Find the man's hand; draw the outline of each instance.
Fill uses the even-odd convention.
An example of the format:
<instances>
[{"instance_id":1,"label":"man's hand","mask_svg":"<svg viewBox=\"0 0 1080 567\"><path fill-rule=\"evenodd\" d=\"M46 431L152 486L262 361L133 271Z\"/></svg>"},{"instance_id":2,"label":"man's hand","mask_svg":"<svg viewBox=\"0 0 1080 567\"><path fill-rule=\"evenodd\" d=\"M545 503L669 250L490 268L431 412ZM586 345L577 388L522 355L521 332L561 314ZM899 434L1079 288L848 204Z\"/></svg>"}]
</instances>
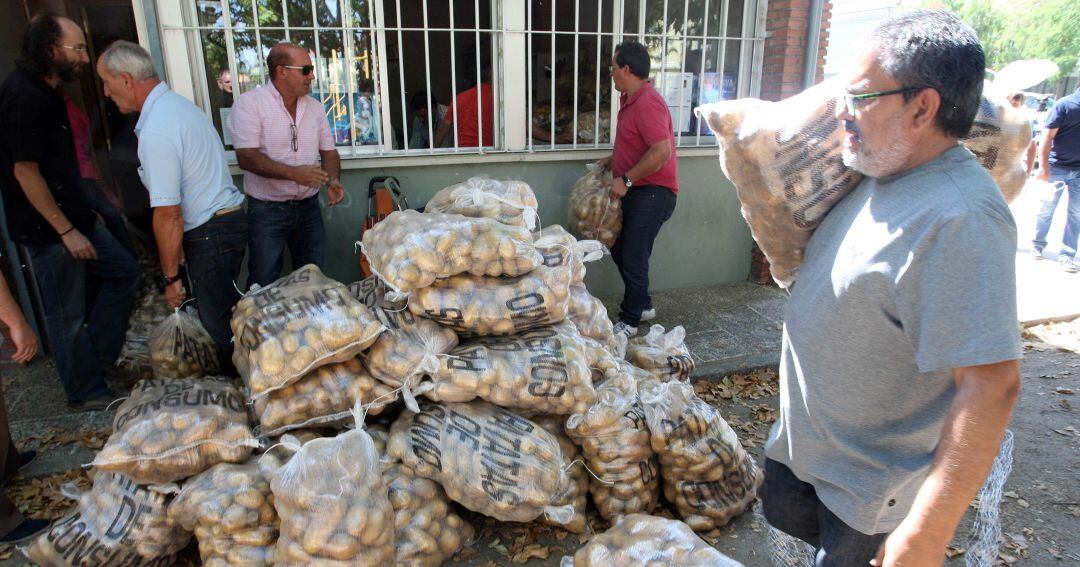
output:
<instances>
[{"instance_id":1,"label":"man's hand","mask_svg":"<svg viewBox=\"0 0 1080 567\"><path fill-rule=\"evenodd\" d=\"M179 308L186 298L186 293L183 287L181 280L177 280L165 288L165 297L171 307L175 309Z\"/></svg>"},{"instance_id":2,"label":"man's hand","mask_svg":"<svg viewBox=\"0 0 1080 567\"><path fill-rule=\"evenodd\" d=\"M876 557L870 564L879 567L906 567L939 566L943 564L946 556L947 542L942 542L937 534L923 532L923 533L902 523L893 533L891 533L879 549Z\"/></svg>"},{"instance_id":3,"label":"man's hand","mask_svg":"<svg viewBox=\"0 0 1080 567\"><path fill-rule=\"evenodd\" d=\"M11 338L15 345L16 350L12 357L13 361L22 364L29 362L37 352L38 344L37 338L32 330L24 320L22 324L16 325L10 329Z\"/></svg>"},{"instance_id":4,"label":"man's hand","mask_svg":"<svg viewBox=\"0 0 1080 567\"><path fill-rule=\"evenodd\" d=\"M65 247L74 258L80 260L96 260L97 256L96 251L92 244L81 232L76 229L61 237Z\"/></svg>"},{"instance_id":5,"label":"man's hand","mask_svg":"<svg viewBox=\"0 0 1080 567\"><path fill-rule=\"evenodd\" d=\"M297 183L309 187L319 187L330 178L327 172L317 165L309 165L305 166L296 166L291 169L291 179Z\"/></svg>"},{"instance_id":6,"label":"man's hand","mask_svg":"<svg viewBox=\"0 0 1080 567\"><path fill-rule=\"evenodd\" d=\"M605 172L611 169L612 158L611 156L601 159L594 163L600 168L601 172Z\"/></svg>"},{"instance_id":7,"label":"man's hand","mask_svg":"<svg viewBox=\"0 0 1080 567\"><path fill-rule=\"evenodd\" d=\"M344 190L343 186L339 180L335 179L331 181L331 182L327 190L328 202L331 207L341 202L344 198Z\"/></svg>"},{"instance_id":8,"label":"man's hand","mask_svg":"<svg viewBox=\"0 0 1080 567\"><path fill-rule=\"evenodd\" d=\"M620 199L627 194L628 190L621 176L619 177L612 177L610 193L613 199Z\"/></svg>"}]
</instances>

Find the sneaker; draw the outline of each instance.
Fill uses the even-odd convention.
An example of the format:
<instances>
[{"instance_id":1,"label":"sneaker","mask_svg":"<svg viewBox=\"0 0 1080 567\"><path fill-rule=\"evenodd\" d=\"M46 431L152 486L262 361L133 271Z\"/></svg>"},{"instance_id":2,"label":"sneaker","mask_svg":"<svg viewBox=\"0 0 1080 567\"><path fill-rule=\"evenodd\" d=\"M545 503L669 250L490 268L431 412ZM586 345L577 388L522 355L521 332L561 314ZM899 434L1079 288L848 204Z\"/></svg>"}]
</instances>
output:
<instances>
[{"instance_id":1,"label":"sneaker","mask_svg":"<svg viewBox=\"0 0 1080 567\"><path fill-rule=\"evenodd\" d=\"M1045 260L1047 256L1045 256L1042 248L1035 248L1032 253L1033 259L1038 261Z\"/></svg>"},{"instance_id":2,"label":"sneaker","mask_svg":"<svg viewBox=\"0 0 1080 567\"><path fill-rule=\"evenodd\" d=\"M649 321L655 319L656 315L656 309L650 307L642 312L640 319L642 321Z\"/></svg>"},{"instance_id":3,"label":"sneaker","mask_svg":"<svg viewBox=\"0 0 1080 567\"><path fill-rule=\"evenodd\" d=\"M635 336L638 330L637 327L631 326L620 320L614 325L613 330L613 334L617 335L621 334L628 339Z\"/></svg>"},{"instance_id":4,"label":"sneaker","mask_svg":"<svg viewBox=\"0 0 1080 567\"><path fill-rule=\"evenodd\" d=\"M50 527L52 523L51 521L42 519L26 519L10 532L0 537L0 545L9 545L23 542L32 538L40 534Z\"/></svg>"},{"instance_id":5,"label":"sneaker","mask_svg":"<svg viewBox=\"0 0 1080 567\"><path fill-rule=\"evenodd\" d=\"M103 395L91 400L81 401L68 401L67 403L69 408L76 412L102 411L107 410L112 403L118 398L114 392L110 391Z\"/></svg>"},{"instance_id":6,"label":"sneaker","mask_svg":"<svg viewBox=\"0 0 1080 567\"><path fill-rule=\"evenodd\" d=\"M1067 273L1076 273L1080 270L1077 266L1075 262L1073 257L1067 256L1061 256L1059 259L1059 263Z\"/></svg>"}]
</instances>

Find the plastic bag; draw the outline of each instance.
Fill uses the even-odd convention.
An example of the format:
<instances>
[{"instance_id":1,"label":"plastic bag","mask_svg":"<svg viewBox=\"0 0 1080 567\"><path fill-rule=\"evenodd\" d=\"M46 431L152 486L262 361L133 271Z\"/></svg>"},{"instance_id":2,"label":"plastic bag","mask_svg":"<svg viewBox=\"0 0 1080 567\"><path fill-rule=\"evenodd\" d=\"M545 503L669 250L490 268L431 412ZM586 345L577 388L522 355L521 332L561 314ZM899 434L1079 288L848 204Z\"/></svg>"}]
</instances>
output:
<instances>
[{"instance_id":1,"label":"plastic bag","mask_svg":"<svg viewBox=\"0 0 1080 567\"><path fill-rule=\"evenodd\" d=\"M194 531L197 541L203 566L261 567L273 565L279 524L270 487L271 474L284 463L273 455L264 455L242 464L219 464L185 482L180 492L169 505L169 517L188 531Z\"/></svg>"},{"instance_id":2,"label":"plastic bag","mask_svg":"<svg viewBox=\"0 0 1080 567\"><path fill-rule=\"evenodd\" d=\"M626 359L636 366L663 380L688 380L695 367L695 363L685 343L685 329L681 326L677 326L667 333L662 325L652 325L646 335L630 339L626 348Z\"/></svg>"},{"instance_id":3,"label":"plastic bag","mask_svg":"<svg viewBox=\"0 0 1080 567\"><path fill-rule=\"evenodd\" d=\"M438 567L475 538L474 528L453 511L451 502L443 490L435 481L417 476L411 468L401 462L385 466L384 479L389 491L389 501L394 510L395 538L395 566Z\"/></svg>"},{"instance_id":4,"label":"plastic bag","mask_svg":"<svg viewBox=\"0 0 1080 567\"><path fill-rule=\"evenodd\" d=\"M587 525L586 510L590 476L584 465L580 451L565 431L563 416L546 415L532 417L531 420L553 436L559 444L562 455L562 469L566 472L568 481L552 501L552 506L569 506L573 514L568 518L544 518L545 523L563 528L570 532L580 534L585 532Z\"/></svg>"},{"instance_id":5,"label":"plastic bag","mask_svg":"<svg viewBox=\"0 0 1080 567\"><path fill-rule=\"evenodd\" d=\"M393 388L375 379L356 357L348 360L319 367L290 385L255 399L252 403L260 424L260 436L273 437L292 429L338 424L349 418L351 410L356 403L361 403L369 414L376 415L399 398Z\"/></svg>"},{"instance_id":6,"label":"plastic bag","mask_svg":"<svg viewBox=\"0 0 1080 567\"><path fill-rule=\"evenodd\" d=\"M713 532L746 510L755 499L762 475L752 458L743 448L736 434L716 409L700 399L689 384L678 382L662 382L651 380L639 386L639 394L651 435L651 444L659 458L665 498L674 504L677 511L694 531L705 533Z\"/></svg>"},{"instance_id":7,"label":"plastic bag","mask_svg":"<svg viewBox=\"0 0 1080 567\"><path fill-rule=\"evenodd\" d=\"M592 339L605 346L615 356L622 359L625 355L626 345L625 335L615 336L613 324L610 319L607 310L602 301L591 295L586 287L582 284L570 286L567 319L574 324L582 336Z\"/></svg>"},{"instance_id":8,"label":"plastic bag","mask_svg":"<svg viewBox=\"0 0 1080 567\"><path fill-rule=\"evenodd\" d=\"M128 322L128 326L122 347L116 365L128 371L131 376L139 379L154 378L150 357L150 336L173 311L163 294L152 288L145 291L137 303Z\"/></svg>"},{"instance_id":9,"label":"plastic bag","mask_svg":"<svg viewBox=\"0 0 1080 567\"><path fill-rule=\"evenodd\" d=\"M498 181L484 177L472 177L465 181L445 188L437 192L425 206L424 213L451 213L473 218L490 218L507 225L523 227L531 231L536 228L538 202L530 186L523 181L515 180Z\"/></svg>"},{"instance_id":10,"label":"plastic bag","mask_svg":"<svg viewBox=\"0 0 1080 567\"><path fill-rule=\"evenodd\" d=\"M587 164L588 172L576 181L569 197L569 227L572 234L581 239L598 240L609 248L613 247L622 227L622 218L621 201L612 197L610 193L611 173L601 173L596 164Z\"/></svg>"},{"instance_id":11,"label":"plastic bag","mask_svg":"<svg viewBox=\"0 0 1080 567\"><path fill-rule=\"evenodd\" d=\"M79 501L75 510L53 524L48 531L37 537L23 552L30 561L41 567L111 567L121 565L162 566L171 564L175 553L186 547L191 538L190 534L168 516L165 495L139 486L131 480L120 475L99 472L94 476L92 489L79 494L73 485L65 485L62 491L64 495Z\"/></svg>"},{"instance_id":12,"label":"plastic bag","mask_svg":"<svg viewBox=\"0 0 1080 567\"><path fill-rule=\"evenodd\" d=\"M595 139L602 143L607 143L611 140L610 135L610 111L606 109L601 109L599 127L596 123L596 111L587 111L578 114L577 123L577 134L579 142L584 143L593 143Z\"/></svg>"},{"instance_id":13,"label":"plastic bag","mask_svg":"<svg viewBox=\"0 0 1080 567\"><path fill-rule=\"evenodd\" d=\"M658 502L660 490L659 464L651 445L650 434L643 411L637 401L637 379L647 380L649 375L624 362L620 371L611 371L606 374L607 378L597 389L598 401L585 412L572 415L566 421L566 431L581 448L586 463L596 478L591 478L589 489L601 517L610 521L622 515L652 511Z\"/></svg>"},{"instance_id":14,"label":"plastic bag","mask_svg":"<svg viewBox=\"0 0 1080 567\"><path fill-rule=\"evenodd\" d=\"M280 519L280 536L277 544L276 561L278 565L366 566L379 567L392 564L394 557L394 512L387 498L387 489L381 474L379 459L372 439L363 429L363 418L359 408L354 408L355 428L332 438L315 439L300 446L289 442L286 435L286 447L296 452L288 462L274 473L271 483L275 508Z\"/></svg>"},{"instance_id":15,"label":"plastic bag","mask_svg":"<svg viewBox=\"0 0 1080 567\"><path fill-rule=\"evenodd\" d=\"M861 174L846 167L842 161L843 126L836 116L837 97L843 86L841 80L829 80L781 102L742 99L703 105L694 112L707 122L719 141L721 168L734 185L752 235L769 261L773 278L782 287L789 287L797 278L808 240L827 212L862 180ZM1031 138L1029 125L1022 115L1005 104L983 100L973 128L963 141L995 179L1007 201L1012 201L1023 186L1025 175L1021 159Z\"/></svg>"},{"instance_id":16,"label":"plastic bag","mask_svg":"<svg viewBox=\"0 0 1080 567\"><path fill-rule=\"evenodd\" d=\"M316 265L309 264L267 286L249 292L237 304L231 320L231 326L235 336L234 364L255 398L286 386L322 365L349 360L371 345L385 329L364 305L354 298L344 285L325 277Z\"/></svg>"},{"instance_id":17,"label":"plastic bag","mask_svg":"<svg viewBox=\"0 0 1080 567\"><path fill-rule=\"evenodd\" d=\"M618 519L614 525L605 532L591 539L589 543L575 553L573 557L564 556L561 567L618 567L644 565L661 565L671 567L743 567L740 563L719 552L699 537L684 522L643 514L631 514Z\"/></svg>"},{"instance_id":18,"label":"plastic bag","mask_svg":"<svg viewBox=\"0 0 1080 567\"><path fill-rule=\"evenodd\" d=\"M592 368L597 367L601 358L610 356L600 344L580 336L572 324L564 322L557 325L542 327L507 337L483 337L466 340L447 354L439 355L440 369L432 382L417 390L435 401L464 402L478 397L504 407L544 414L566 415L583 411L597 399L592 384Z\"/></svg>"},{"instance_id":19,"label":"plastic bag","mask_svg":"<svg viewBox=\"0 0 1080 567\"><path fill-rule=\"evenodd\" d=\"M113 433L91 464L102 470L124 474L140 484L163 484L193 476L220 462L242 462L259 444L252 432L244 399L228 377L205 377L196 379L147 379L135 384L130 395L119 407L113 420Z\"/></svg>"},{"instance_id":20,"label":"plastic bag","mask_svg":"<svg viewBox=\"0 0 1080 567\"><path fill-rule=\"evenodd\" d=\"M448 352L458 344L458 337L452 330L444 328L434 321L418 317L407 311L387 311L376 308L375 313L380 322L389 329L382 334L363 356L371 375L382 382L395 387L405 387L404 393L407 399L411 396L409 389L420 381L421 377L435 375L439 370L440 361L437 355Z\"/></svg>"},{"instance_id":21,"label":"plastic bag","mask_svg":"<svg viewBox=\"0 0 1080 567\"><path fill-rule=\"evenodd\" d=\"M379 308L383 308L393 310L401 310L405 308L405 301L392 301L385 297L390 288L376 276L372 276L362 280L352 283L347 286L351 294L358 300L370 309Z\"/></svg>"},{"instance_id":22,"label":"plastic bag","mask_svg":"<svg viewBox=\"0 0 1080 567\"><path fill-rule=\"evenodd\" d=\"M392 426L386 455L411 467L418 476L438 481L450 498L471 510L504 521L529 522L544 514L551 518L570 520L573 508L552 506L569 478L562 468L562 458L559 444L553 436L533 422L503 408L484 402L439 404L423 401L418 414L406 409Z\"/></svg>"},{"instance_id":23,"label":"plastic bag","mask_svg":"<svg viewBox=\"0 0 1080 567\"><path fill-rule=\"evenodd\" d=\"M186 311L177 309L154 330L149 341L150 359L155 378L197 378L218 373L220 369L218 348L201 323L196 317Z\"/></svg>"},{"instance_id":24,"label":"plastic bag","mask_svg":"<svg viewBox=\"0 0 1080 567\"><path fill-rule=\"evenodd\" d=\"M527 273L539 266L542 258L535 248L528 230L522 227L512 227L487 218L470 218L459 215L435 213L421 213L411 210L393 212L363 234L363 248L372 269L392 289L402 295L431 285L436 279L445 278L462 273L491 276L515 276ZM398 295L389 294L390 299L399 299Z\"/></svg>"}]
</instances>

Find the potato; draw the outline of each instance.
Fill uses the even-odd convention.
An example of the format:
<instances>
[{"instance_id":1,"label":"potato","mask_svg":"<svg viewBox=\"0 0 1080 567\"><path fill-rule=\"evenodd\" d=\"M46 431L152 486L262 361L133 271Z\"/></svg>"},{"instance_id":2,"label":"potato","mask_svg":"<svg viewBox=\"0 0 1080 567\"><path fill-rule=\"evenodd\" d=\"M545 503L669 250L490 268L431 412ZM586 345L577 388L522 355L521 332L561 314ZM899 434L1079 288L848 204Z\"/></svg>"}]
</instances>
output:
<instances>
[{"instance_id":1,"label":"potato","mask_svg":"<svg viewBox=\"0 0 1080 567\"><path fill-rule=\"evenodd\" d=\"M116 364L134 377L141 379L154 377L151 364L149 343L151 334L173 311L160 291L156 290L156 284L140 289L141 298L136 300L136 304L129 319L124 341Z\"/></svg>"},{"instance_id":2,"label":"potato","mask_svg":"<svg viewBox=\"0 0 1080 567\"><path fill-rule=\"evenodd\" d=\"M428 202L424 209L424 213L449 213L475 218L491 218L503 224L534 230L537 220L537 200L531 188L525 182L516 180L498 181L483 177L472 177L465 181L445 188L437 192Z\"/></svg>"},{"instance_id":3,"label":"potato","mask_svg":"<svg viewBox=\"0 0 1080 567\"><path fill-rule=\"evenodd\" d=\"M587 504L590 474L586 468L579 449L566 434L564 427L564 418L560 416L545 415L533 417L532 421L541 427L555 438L559 444L562 456L562 469L566 472L568 481L552 501L552 506L564 508L562 513L549 515L543 519L545 523L561 527L571 532L580 534L585 532L587 525L585 508Z\"/></svg>"},{"instance_id":4,"label":"potato","mask_svg":"<svg viewBox=\"0 0 1080 567\"><path fill-rule=\"evenodd\" d=\"M395 388L418 383L423 376L429 376L438 372L440 362L436 355L447 353L458 344L458 337L452 330L442 327L436 322L416 316L408 311L391 311L376 308L373 313L388 330L381 335L363 356L367 367L374 378Z\"/></svg>"},{"instance_id":5,"label":"potato","mask_svg":"<svg viewBox=\"0 0 1080 567\"><path fill-rule=\"evenodd\" d=\"M218 373L220 366L218 348L197 318L189 313L178 309L158 326L150 337L149 343L151 367L156 378L197 378Z\"/></svg>"},{"instance_id":6,"label":"potato","mask_svg":"<svg viewBox=\"0 0 1080 567\"><path fill-rule=\"evenodd\" d=\"M630 339L626 347L626 360L661 380L688 380L695 367L695 363L685 343L685 331L682 326L677 326L667 333L662 325L652 325L646 335Z\"/></svg>"},{"instance_id":7,"label":"potato","mask_svg":"<svg viewBox=\"0 0 1080 567\"><path fill-rule=\"evenodd\" d=\"M644 565L730 567L740 567L741 564L729 558L712 547L699 537L685 524L676 520L642 514L632 514L622 517L607 531L592 538L589 543L574 554L572 562L563 561L563 565L574 567L626 567Z\"/></svg>"},{"instance_id":8,"label":"potato","mask_svg":"<svg viewBox=\"0 0 1080 567\"><path fill-rule=\"evenodd\" d=\"M250 291L237 303L231 319L235 345L233 361L254 399L285 387L321 366L351 359L373 343L385 329L374 317L368 308L359 302L344 285L325 277L316 265L307 265L265 287Z\"/></svg>"},{"instance_id":9,"label":"potato","mask_svg":"<svg viewBox=\"0 0 1080 567\"><path fill-rule=\"evenodd\" d=\"M595 340L606 347L617 358L625 357L626 341L624 336L616 337L606 308L600 300L590 294L586 287L582 284L570 285L567 319L574 324L582 336Z\"/></svg>"},{"instance_id":10,"label":"potato","mask_svg":"<svg viewBox=\"0 0 1080 567\"><path fill-rule=\"evenodd\" d=\"M664 497L673 504L684 521L696 532L712 534L748 508L755 499L762 475L752 458L743 448L737 436L717 410L700 399L689 384L675 381L667 382L650 379L639 385L639 395L649 429L651 445L659 458Z\"/></svg>"},{"instance_id":11,"label":"potato","mask_svg":"<svg viewBox=\"0 0 1080 567\"><path fill-rule=\"evenodd\" d=\"M25 551L27 558L38 565L48 567L107 567L115 565L167 565L172 563L172 555L186 547L192 536L168 516L165 495L136 485L131 479L118 475L100 472L95 475L92 488L78 496L78 504L74 511L52 525L49 530L35 539Z\"/></svg>"},{"instance_id":12,"label":"potato","mask_svg":"<svg viewBox=\"0 0 1080 567\"><path fill-rule=\"evenodd\" d=\"M598 169L590 168L589 172L577 180L569 196L570 211L568 224L571 233L578 238L597 240L609 248L613 247L622 227L621 200L611 197L610 192L611 173L602 174Z\"/></svg>"},{"instance_id":13,"label":"potato","mask_svg":"<svg viewBox=\"0 0 1080 567\"><path fill-rule=\"evenodd\" d=\"M169 483L195 475L220 462L236 463L245 460L258 443L251 430L246 404L230 378L224 377L205 377L194 379L148 379L136 383L130 396L119 406L113 421L113 433L92 464L102 470L125 474L140 484Z\"/></svg>"},{"instance_id":14,"label":"potato","mask_svg":"<svg viewBox=\"0 0 1080 567\"><path fill-rule=\"evenodd\" d=\"M587 111L579 113L577 119L577 134L579 143L592 143L597 139L601 144L610 142L610 110L603 108L600 111L600 122L598 127L596 123L596 111Z\"/></svg>"},{"instance_id":15,"label":"potato","mask_svg":"<svg viewBox=\"0 0 1080 567\"><path fill-rule=\"evenodd\" d=\"M395 564L401 566L437 566L454 555L466 543L475 537L474 529L451 510L449 498L440 486L432 480L420 477L407 465L399 463L385 465L383 475L389 491L389 500L395 512Z\"/></svg>"}]
</instances>

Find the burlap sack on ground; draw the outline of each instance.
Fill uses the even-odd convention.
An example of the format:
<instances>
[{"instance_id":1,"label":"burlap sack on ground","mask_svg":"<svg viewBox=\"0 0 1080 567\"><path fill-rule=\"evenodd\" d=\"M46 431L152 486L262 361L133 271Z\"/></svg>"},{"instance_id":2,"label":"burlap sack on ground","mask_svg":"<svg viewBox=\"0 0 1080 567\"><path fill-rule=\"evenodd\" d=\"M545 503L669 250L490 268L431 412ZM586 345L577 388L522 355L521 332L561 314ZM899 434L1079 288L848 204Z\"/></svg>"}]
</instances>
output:
<instances>
[{"instance_id":1,"label":"burlap sack on ground","mask_svg":"<svg viewBox=\"0 0 1080 567\"><path fill-rule=\"evenodd\" d=\"M91 464L102 470L124 474L140 484L159 484L172 482L193 476L220 462L242 463L259 444L253 434L245 401L228 377L204 377L196 379L150 379L136 382L130 395L117 409L113 422L113 433Z\"/></svg>"},{"instance_id":2,"label":"burlap sack on ground","mask_svg":"<svg viewBox=\"0 0 1080 567\"><path fill-rule=\"evenodd\" d=\"M181 309L177 309L156 327L149 339L150 359L154 375L158 378L194 378L217 374L220 369L218 348L201 323L195 316Z\"/></svg>"},{"instance_id":3,"label":"burlap sack on ground","mask_svg":"<svg viewBox=\"0 0 1080 567\"><path fill-rule=\"evenodd\" d=\"M219 464L185 482L180 492L169 505L169 517L187 530L195 532L203 567L265 567L273 565L279 524L270 487L271 476L283 463L274 453L253 458L242 464Z\"/></svg>"},{"instance_id":4,"label":"burlap sack on ground","mask_svg":"<svg viewBox=\"0 0 1080 567\"><path fill-rule=\"evenodd\" d=\"M473 218L490 218L507 225L522 227L532 231L536 228L538 203L534 193L528 184L523 181L515 180L499 181L485 177L472 177L465 181L445 188L437 192L425 206L424 213L451 213Z\"/></svg>"},{"instance_id":5,"label":"burlap sack on ground","mask_svg":"<svg viewBox=\"0 0 1080 567\"><path fill-rule=\"evenodd\" d=\"M150 336L154 331L173 311L162 294L155 289L145 290L137 302L130 318L121 351L116 364L121 368L127 371L133 378L144 379L154 377L150 359Z\"/></svg>"},{"instance_id":6,"label":"burlap sack on ground","mask_svg":"<svg viewBox=\"0 0 1080 567\"><path fill-rule=\"evenodd\" d=\"M371 345L384 329L367 308L356 299L345 286L324 276L316 265L309 264L265 287L248 292L237 304L230 322L235 338L234 364L255 398L284 387L304 376L319 366L349 360Z\"/></svg>"},{"instance_id":7,"label":"burlap sack on ground","mask_svg":"<svg viewBox=\"0 0 1080 567\"><path fill-rule=\"evenodd\" d=\"M160 566L172 564L174 555L190 543L191 535L167 515L166 496L137 485L131 480L120 475L98 472L94 477L92 489L80 494L73 485L64 485L63 494L79 501L75 510L52 525L50 529L35 539L23 552L30 561L41 567L113 567L121 565Z\"/></svg>"},{"instance_id":8,"label":"burlap sack on ground","mask_svg":"<svg viewBox=\"0 0 1080 567\"><path fill-rule=\"evenodd\" d=\"M513 227L488 218L471 218L453 214L425 213L407 210L392 213L363 234L362 246L372 269L396 294L387 294L391 299L431 285L435 280L463 273L481 276L516 276L528 273L541 264L541 257L535 248L528 230L523 227Z\"/></svg>"},{"instance_id":9,"label":"burlap sack on ground","mask_svg":"<svg viewBox=\"0 0 1080 567\"><path fill-rule=\"evenodd\" d=\"M384 479L389 491L389 501L395 512L395 565L403 567L438 567L475 538L475 532L472 526L455 513L449 498L440 486L435 481L418 476L409 466L401 463L384 465Z\"/></svg>"},{"instance_id":10,"label":"burlap sack on ground","mask_svg":"<svg viewBox=\"0 0 1080 567\"><path fill-rule=\"evenodd\" d=\"M643 514L633 514L622 517L607 531L591 539L589 543L575 553L573 557L563 556L561 567L627 567L645 565L660 565L674 567L742 567L740 563L722 554L699 537L684 522Z\"/></svg>"},{"instance_id":11,"label":"burlap sack on ground","mask_svg":"<svg viewBox=\"0 0 1080 567\"><path fill-rule=\"evenodd\" d=\"M838 79L825 82L779 103L745 99L703 105L694 111L707 122L719 141L721 168L734 185L742 206L742 212L756 241L768 259L773 277L781 287L788 287L796 280L809 237L831 208L858 184L862 175L845 167L842 158L843 125L836 117L838 96L844 84ZM1005 104L984 100L971 131L963 141L995 179L1008 202L1014 199L1023 186L1025 175L1021 159L1031 138L1029 125L1022 115Z\"/></svg>"},{"instance_id":12,"label":"burlap sack on ground","mask_svg":"<svg viewBox=\"0 0 1080 567\"><path fill-rule=\"evenodd\" d=\"M756 498L756 491L763 477L751 456L744 450L737 436L717 410L699 398L689 384L675 381L669 382L651 380L639 385L639 396L651 434L651 444L659 458L664 495L690 527L700 533L712 533L746 510Z\"/></svg>"},{"instance_id":13,"label":"burlap sack on ground","mask_svg":"<svg viewBox=\"0 0 1080 567\"><path fill-rule=\"evenodd\" d=\"M439 370L440 361L438 355L451 351L458 343L458 338L454 331L443 327L434 321L419 317L408 311L394 311L375 309L374 314L387 329L363 355L367 367L374 378L394 388L405 388L401 391L407 399L411 399L411 388L420 382L423 377L435 375Z\"/></svg>"},{"instance_id":14,"label":"burlap sack on ground","mask_svg":"<svg viewBox=\"0 0 1080 567\"><path fill-rule=\"evenodd\" d=\"M610 196L611 173L601 173L595 164L589 164L587 173L576 181L569 197L569 229L574 236L581 239L598 240L609 248L613 247L622 227L621 201Z\"/></svg>"},{"instance_id":15,"label":"burlap sack on ground","mask_svg":"<svg viewBox=\"0 0 1080 567\"><path fill-rule=\"evenodd\" d=\"M557 325L542 327L507 337L483 337L465 340L447 354L439 355L440 367L433 381L416 390L434 401L461 402L481 398L501 406L541 414L567 415L583 411L597 399L592 384L592 369L601 366L601 359L611 357L601 345L580 335L571 323L564 322Z\"/></svg>"},{"instance_id":16,"label":"burlap sack on ground","mask_svg":"<svg viewBox=\"0 0 1080 567\"><path fill-rule=\"evenodd\" d=\"M567 473L568 481L551 503L555 506L570 506L573 512L569 519L563 518L543 518L545 523L563 528L573 533L584 533L587 527L586 509L589 490L590 475L578 447L567 434L564 427L564 416L547 415L531 417L531 420L553 436L559 444L562 455L562 469Z\"/></svg>"},{"instance_id":17,"label":"burlap sack on ground","mask_svg":"<svg viewBox=\"0 0 1080 567\"><path fill-rule=\"evenodd\" d=\"M590 478L589 490L601 516L609 522L622 515L653 511L659 499L660 488L659 465L651 445L650 434L643 411L637 401L637 384L635 377L646 381L648 374L624 362L620 371L609 371L604 382L596 388L598 399L586 412L572 415L566 420L566 431L580 447L586 463L596 478Z\"/></svg>"},{"instance_id":18,"label":"burlap sack on ground","mask_svg":"<svg viewBox=\"0 0 1080 567\"><path fill-rule=\"evenodd\" d=\"M357 357L342 362L330 364L317 368L290 385L253 400L253 408L260 425L260 436L273 437L293 429L333 425L337 425L350 418L350 411L357 403L361 404L370 415L377 415L399 398L392 387L375 379Z\"/></svg>"},{"instance_id":19,"label":"burlap sack on ground","mask_svg":"<svg viewBox=\"0 0 1080 567\"><path fill-rule=\"evenodd\" d=\"M421 401L419 414L406 409L391 428L387 457L410 466L418 476L438 481L450 498L471 510L504 521L530 522L545 514L549 518L570 520L574 510L569 506L555 507L553 503L569 480L562 468L562 456L558 441L540 426L506 409L479 400L467 403L439 404Z\"/></svg>"},{"instance_id":20,"label":"burlap sack on ground","mask_svg":"<svg viewBox=\"0 0 1080 567\"><path fill-rule=\"evenodd\" d=\"M356 428L332 438L315 439L300 446L285 441L287 448L295 452L288 462L274 473L271 482L275 508L280 519L280 533L276 553L276 565L364 566L379 567L392 564L394 557L394 512L387 498L388 492L381 473L378 454L370 437L364 430L361 409L355 408L354 415Z\"/></svg>"},{"instance_id":21,"label":"burlap sack on ground","mask_svg":"<svg viewBox=\"0 0 1080 567\"><path fill-rule=\"evenodd\" d=\"M681 326L677 326L667 333L662 325L652 325L647 335L631 338L626 346L626 359L639 368L662 380L688 380L695 367L695 363L685 343L685 329Z\"/></svg>"}]
</instances>

